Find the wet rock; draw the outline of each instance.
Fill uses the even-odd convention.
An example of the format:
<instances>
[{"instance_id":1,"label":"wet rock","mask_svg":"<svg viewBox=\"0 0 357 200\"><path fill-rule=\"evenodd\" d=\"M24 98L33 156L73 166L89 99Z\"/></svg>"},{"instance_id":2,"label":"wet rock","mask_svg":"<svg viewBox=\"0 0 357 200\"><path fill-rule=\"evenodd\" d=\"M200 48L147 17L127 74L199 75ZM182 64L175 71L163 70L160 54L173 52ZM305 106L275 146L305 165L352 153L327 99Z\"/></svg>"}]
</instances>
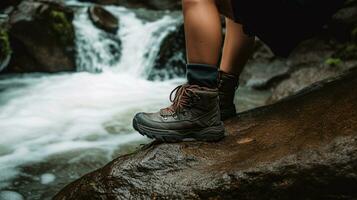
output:
<instances>
[{"instance_id":1,"label":"wet rock","mask_svg":"<svg viewBox=\"0 0 357 200\"><path fill-rule=\"evenodd\" d=\"M153 69L149 75L149 79L163 79L172 78L178 76L184 76L185 72L186 60L185 37L184 28L182 24L177 27L178 28L167 35L165 39L161 43L159 52L154 64Z\"/></svg>"},{"instance_id":2,"label":"wet rock","mask_svg":"<svg viewBox=\"0 0 357 200\"><path fill-rule=\"evenodd\" d=\"M101 6L96 5L88 8L88 13L93 23L99 28L111 33L116 33L119 27L119 20L111 13Z\"/></svg>"},{"instance_id":3,"label":"wet rock","mask_svg":"<svg viewBox=\"0 0 357 200\"><path fill-rule=\"evenodd\" d=\"M12 58L9 65L5 70L5 72L47 72L70 71L75 70L74 28L72 24L73 16L73 12L61 3L56 1L34 1L28 0L20 3L12 13L11 13L9 22L10 28L9 32L10 40L13 52Z\"/></svg>"},{"instance_id":4,"label":"wet rock","mask_svg":"<svg viewBox=\"0 0 357 200\"><path fill-rule=\"evenodd\" d=\"M246 66L240 77L240 83L252 88L261 90L270 88L275 82L287 78L289 75L289 68L286 64L286 60L280 58L276 58L267 46L259 40L257 39L254 53L251 58L246 65Z\"/></svg>"},{"instance_id":5,"label":"wet rock","mask_svg":"<svg viewBox=\"0 0 357 200\"><path fill-rule=\"evenodd\" d=\"M341 64L337 66L327 66L323 65L319 67L315 67L311 68L312 67L302 68L297 70L293 72L289 75L289 78L282 81L271 89L272 95L267 101L267 103L273 103L279 100L289 96L316 82L329 78L334 77L339 75L353 66L357 67L357 61L355 65L351 65Z\"/></svg>"},{"instance_id":6,"label":"wet rock","mask_svg":"<svg viewBox=\"0 0 357 200\"><path fill-rule=\"evenodd\" d=\"M312 39L302 42L292 53L287 59L281 58L274 56L267 46L259 41L258 42L255 52L241 75L241 83L252 88L260 90L267 90L275 87L283 81L289 80L294 72L303 68L318 68L321 70L326 70L318 67L324 65L325 61L330 58L336 50L334 46L329 44L329 40L316 37ZM310 78L316 78L310 80L310 84L322 80L314 76L306 76ZM304 87L309 86L304 83ZM342 68L340 72L344 71Z\"/></svg>"},{"instance_id":7,"label":"wet rock","mask_svg":"<svg viewBox=\"0 0 357 200\"><path fill-rule=\"evenodd\" d=\"M353 199L357 197L357 125L357 69L333 80L328 80L314 85L295 95L276 104L241 113L238 117L225 122L228 134L226 138L216 143L190 142L167 144L153 144L135 153L117 158L106 166L95 171L68 185L53 198L57 200L83 199L87 200L94 199Z\"/></svg>"}]
</instances>

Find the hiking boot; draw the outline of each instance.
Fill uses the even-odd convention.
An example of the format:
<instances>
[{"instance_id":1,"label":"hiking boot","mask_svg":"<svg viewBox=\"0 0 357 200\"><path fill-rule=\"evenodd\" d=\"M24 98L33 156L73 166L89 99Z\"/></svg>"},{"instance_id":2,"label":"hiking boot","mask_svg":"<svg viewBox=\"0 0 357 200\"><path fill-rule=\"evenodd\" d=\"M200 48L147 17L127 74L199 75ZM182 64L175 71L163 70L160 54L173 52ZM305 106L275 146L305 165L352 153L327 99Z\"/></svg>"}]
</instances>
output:
<instances>
[{"instance_id":1,"label":"hiking boot","mask_svg":"<svg viewBox=\"0 0 357 200\"><path fill-rule=\"evenodd\" d=\"M170 95L170 99L173 104L169 107L162 109L158 112L154 113L137 113L133 120L133 126L140 134L148 136L150 138L166 142L191 141L191 140L204 141L218 141L224 137L225 130L222 122L220 119L220 114L218 102L218 90L202 87L195 85L184 84L174 89ZM172 101L172 94L176 91L174 99Z\"/></svg>"},{"instance_id":2,"label":"hiking boot","mask_svg":"<svg viewBox=\"0 0 357 200\"><path fill-rule=\"evenodd\" d=\"M238 77L235 76L224 72L223 71L219 71L218 80L218 85L219 101L221 117L222 121L232 117L236 116L236 108L234 104L234 102L235 92L238 87Z\"/></svg>"}]
</instances>

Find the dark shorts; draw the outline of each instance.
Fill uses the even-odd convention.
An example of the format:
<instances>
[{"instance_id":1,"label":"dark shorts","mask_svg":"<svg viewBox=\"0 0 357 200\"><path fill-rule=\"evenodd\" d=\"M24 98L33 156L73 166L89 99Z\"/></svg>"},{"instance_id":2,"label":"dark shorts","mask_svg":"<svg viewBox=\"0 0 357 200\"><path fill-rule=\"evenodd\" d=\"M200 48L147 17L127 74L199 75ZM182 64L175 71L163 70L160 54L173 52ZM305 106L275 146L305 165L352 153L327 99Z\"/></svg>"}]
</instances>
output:
<instances>
[{"instance_id":1,"label":"dark shorts","mask_svg":"<svg viewBox=\"0 0 357 200\"><path fill-rule=\"evenodd\" d=\"M244 32L249 35L256 36L268 45L276 55L280 56L287 57L296 46L302 41L316 34L330 18L343 4L345 0L232 0L232 4L235 20L243 25Z\"/></svg>"}]
</instances>

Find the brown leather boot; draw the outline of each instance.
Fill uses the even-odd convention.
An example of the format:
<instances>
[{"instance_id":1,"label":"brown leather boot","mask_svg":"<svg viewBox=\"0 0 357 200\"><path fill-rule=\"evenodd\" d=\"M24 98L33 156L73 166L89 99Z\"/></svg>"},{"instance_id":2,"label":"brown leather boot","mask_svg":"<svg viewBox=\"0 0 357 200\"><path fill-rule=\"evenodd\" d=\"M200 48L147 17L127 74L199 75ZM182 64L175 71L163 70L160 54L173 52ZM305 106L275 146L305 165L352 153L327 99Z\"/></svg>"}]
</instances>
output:
<instances>
[{"instance_id":1,"label":"brown leather boot","mask_svg":"<svg viewBox=\"0 0 357 200\"><path fill-rule=\"evenodd\" d=\"M173 93L176 91L175 97L172 101L173 103L170 107L162 109L158 112L154 113L137 113L133 120L133 127L140 133L154 139L167 142L174 142L190 140L209 141L216 141L222 139L224 136L225 130L222 122L220 118L220 114L218 100L218 90L202 87L195 85L184 84L171 91L170 100Z\"/></svg>"},{"instance_id":2,"label":"brown leather boot","mask_svg":"<svg viewBox=\"0 0 357 200\"><path fill-rule=\"evenodd\" d=\"M236 116L236 108L234 104L234 102L235 92L238 87L239 82L238 81L238 77L235 76L224 72L223 71L219 71L218 80L219 104L220 106L221 119L224 120Z\"/></svg>"}]
</instances>

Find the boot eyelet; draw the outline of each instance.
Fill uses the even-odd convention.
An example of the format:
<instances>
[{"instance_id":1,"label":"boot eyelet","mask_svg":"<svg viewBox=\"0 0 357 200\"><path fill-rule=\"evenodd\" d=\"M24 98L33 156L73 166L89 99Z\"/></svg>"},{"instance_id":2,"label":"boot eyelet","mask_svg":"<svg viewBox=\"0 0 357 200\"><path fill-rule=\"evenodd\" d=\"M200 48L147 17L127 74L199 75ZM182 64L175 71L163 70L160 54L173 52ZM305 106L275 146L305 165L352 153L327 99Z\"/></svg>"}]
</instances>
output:
<instances>
[{"instance_id":1,"label":"boot eyelet","mask_svg":"<svg viewBox=\"0 0 357 200\"><path fill-rule=\"evenodd\" d=\"M166 121L168 119L167 116L164 116L163 119L164 120Z\"/></svg>"},{"instance_id":2,"label":"boot eyelet","mask_svg":"<svg viewBox=\"0 0 357 200\"><path fill-rule=\"evenodd\" d=\"M177 119L178 118L177 114L174 114L171 116L175 119Z\"/></svg>"}]
</instances>

